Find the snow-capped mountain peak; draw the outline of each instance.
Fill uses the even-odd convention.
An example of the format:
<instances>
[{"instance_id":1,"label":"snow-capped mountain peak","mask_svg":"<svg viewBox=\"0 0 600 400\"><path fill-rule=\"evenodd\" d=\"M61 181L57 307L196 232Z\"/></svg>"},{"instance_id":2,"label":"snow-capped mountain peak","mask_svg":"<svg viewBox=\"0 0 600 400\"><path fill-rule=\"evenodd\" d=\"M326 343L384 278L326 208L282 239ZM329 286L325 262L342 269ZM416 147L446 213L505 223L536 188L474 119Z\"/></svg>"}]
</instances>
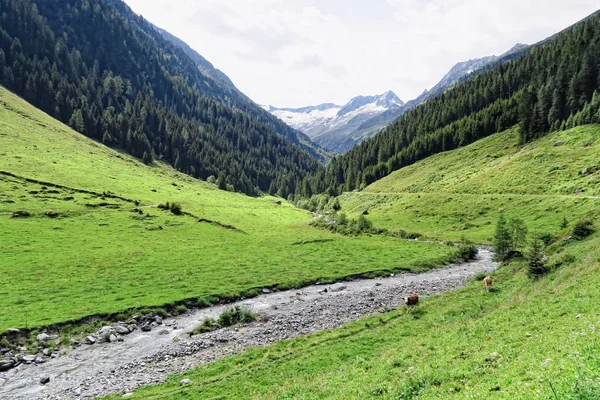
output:
<instances>
[{"instance_id":1,"label":"snow-capped mountain peak","mask_svg":"<svg viewBox=\"0 0 600 400\"><path fill-rule=\"evenodd\" d=\"M330 103L300 108L278 108L271 106L262 106L265 110L269 111L292 127L305 133L312 139L316 139L319 144L318 137L333 131L337 133L350 133L356 130L366 121L391 109L399 109L405 104L397 95L390 90L380 95L368 96L356 96L345 105L341 106Z\"/></svg>"}]
</instances>

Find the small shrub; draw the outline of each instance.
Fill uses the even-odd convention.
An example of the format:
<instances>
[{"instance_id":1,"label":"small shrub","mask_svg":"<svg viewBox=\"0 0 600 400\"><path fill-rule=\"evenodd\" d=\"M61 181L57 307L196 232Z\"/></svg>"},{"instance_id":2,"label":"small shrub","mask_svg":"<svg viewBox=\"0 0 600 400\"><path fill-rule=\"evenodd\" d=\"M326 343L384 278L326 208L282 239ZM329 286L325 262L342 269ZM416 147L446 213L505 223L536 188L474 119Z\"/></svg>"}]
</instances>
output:
<instances>
[{"instance_id":1,"label":"small shrub","mask_svg":"<svg viewBox=\"0 0 600 400\"><path fill-rule=\"evenodd\" d=\"M190 333L190 337L191 336L203 333L211 332L219 328L219 324L217 322L214 318L206 318L202 323L201 325L200 325Z\"/></svg>"},{"instance_id":2,"label":"small shrub","mask_svg":"<svg viewBox=\"0 0 600 400\"><path fill-rule=\"evenodd\" d=\"M475 259L478 253L478 248L474 245L461 245L458 249L455 256L458 261L469 261Z\"/></svg>"},{"instance_id":3,"label":"small shrub","mask_svg":"<svg viewBox=\"0 0 600 400\"><path fill-rule=\"evenodd\" d=\"M577 222L573 228L572 232L572 236L577 240L581 240L589 236L595 232L595 230L592 220L585 219Z\"/></svg>"},{"instance_id":4,"label":"small shrub","mask_svg":"<svg viewBox=\"0 0 600 400\"><path fill-rule=\"evenodd\" d=\"M252 310L248 308L237 306L235 306L224 311L219 317L218 322L221 327L226 327L234 325L241 323L249 323L255 321L256 317Z\"/></svg>"},{"instance_id":5,"label":"small shrub","mask_svg":"<svg viewBox=\"0 0 600 400\"><path fill-rule=\"evenodd\" d=\"M182 214L182 210L180 205L177 203L172 203L170 207L170 211L175 215L180 215Z\"/></svg>"},{"instance_id":6,"label":"small shrub","mask_svg":"<svg viewBox=\"0 0 600 400\"><path fill-rule=\"evenodd\" d=\"M188 310L186 306L184 305L178 305L175 309L175 313L178 315L183 314Z\"/></svg>"},{"instance_id":7,"label":"small shrub","mask_svg":"<svg viewBox=\"0 0 600 400\"><path fill-rule=\"evenodd\" d=\"M565 229L569 226L569 222L566 217L564 217L561 223L561 229Z\"/></svg>"},{"instance_id":8,"label":"small shrub","mask_svg":"<svg viewBox=\"0 0 600 400\"><path fill-rule=\"evenodd\" d=\"M2 338L0 341L0 348L4 348L8 349L12 347L10 342L9 342L7 338Z\"/></svg>"},{"instance_id":9,"label":"small shrub","mask_svg":"<svg viewBox=\"0 0 600 400\"><path fill-rule=\"evenodd\" d=\"M537 237L541 240L544 245L544 246L548 246L556 241L556 236L552 234L548 233L543 233L545 234L541 234Z\"/></svg>"},{"instance_id":10,"label":"small shrub","mask_svg":"<svg viewBox=\"0 0 600 400\"><path fill-rule=\"evenodd\" d=\"M166 318L168 317L168 313L163 309L157 309L154 313L162 318Z\"/></svg>"},{"instance_id":11,"label":"small shrub","mask_svg":"<svg viewBox=\"0 0 600 400\"><path fill-rule=\"evenodd\" d=\"M372 224L364 215L360 215L357 222L357 226L359 231L361 232L365 232L369 231L372 227Z\"/></svg>"},{"instance_id":12,"label":"small shrub","mask_svg":"<svg viewBox=\"0 0 600 400\"><path fill-rule=\"evenodd\" d=\"M170 205L168 201L166 204L162 203L161 202L158 206L159 209L168 210L170 209Z\"/></svg>"}]
</instances>

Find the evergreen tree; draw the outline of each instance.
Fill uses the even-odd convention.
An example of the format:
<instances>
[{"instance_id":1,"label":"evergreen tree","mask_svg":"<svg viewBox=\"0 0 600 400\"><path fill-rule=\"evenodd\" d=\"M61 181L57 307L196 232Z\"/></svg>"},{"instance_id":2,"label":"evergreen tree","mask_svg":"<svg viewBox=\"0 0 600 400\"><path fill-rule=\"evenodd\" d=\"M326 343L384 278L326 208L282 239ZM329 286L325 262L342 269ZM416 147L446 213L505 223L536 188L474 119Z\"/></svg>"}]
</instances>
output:
<instances>
[{"instance_id":1,"label":"evergreen tree","mask_svg":"<svg viewBox=\"0 0 600 400\"><path fill-rule=\"evenodd\" d=\"M516 251L521 247L526 244L527 234L528 230L523 220L516 218L511 218L507 225L508 230L511 238L511 246L510 251Z\"/></svg>"},{"instance_id":2,"label":"evergreen tree","mask_svg":"<svg viewBox=\"0 0 600 400\"><path fill-rule=\"evenodd\" d=\"M69 121L69 126L75 130L81 133L84 133L85 129L84 121L82 112L79 108L78 110L74 111Z\"/></svg>"},{"instance_id":3,"label":"evergreen tree","mask_svg":"<svg viewBox=\"0 0 600 400\"><path fill-rule=\"evenodd\" d=\"M225 174L222 170L219 174L219 176L217 182L218 188L221 190L228 190L227 185L227 179Z\"/></svg>"},{"instance_id":4,"label":"evergreen tree","mask_svg":"<svg viewBox=\"0 0 600 400\"><path fill-rule=\"evenodd\" d=\"M510 231L504 213L500 213L497 223L496 228L493 245L494 250L496 259L504 261L511 250L513 243Z\"/></svg>"},{"instance_id":5,"label":"evergreen tree","mask_svg":"<svg viewBox=\"0 0 600 400\"><path fill-rule=\"evenodd\" d=\"M531 277L538 277L546 273L546 269L544 261L543 246L541 241L538 235L534 235L530 248L528 258L528 272Z\"/></svg>"}]
</instances>

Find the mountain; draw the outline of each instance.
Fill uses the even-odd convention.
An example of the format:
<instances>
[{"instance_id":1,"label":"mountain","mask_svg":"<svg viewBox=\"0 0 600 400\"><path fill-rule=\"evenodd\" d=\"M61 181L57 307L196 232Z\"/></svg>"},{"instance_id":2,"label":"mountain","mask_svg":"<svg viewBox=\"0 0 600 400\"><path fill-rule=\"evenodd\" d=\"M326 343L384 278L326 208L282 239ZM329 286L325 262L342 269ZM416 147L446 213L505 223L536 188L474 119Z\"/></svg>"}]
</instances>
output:
<instances>
[{"instance_id":1,"label":"mountain","mask_svg":"<svg viewBox=\"0 0 600 400\"><path fill-rule=\"evenodd\" d=\"M364 130L369 130L373 127L379 127L375 134L381 129L391 124L406 112L411 110L428 100L440 95L449 88L458 83L475 77L480 73L492 66L514 60L528 52L533 47L519 43L508 51L499 56L493 55L457 63L450 70L438 83L429 90L425 89L423 93L416 98L407 102L401 109L391 109L367 121L359 128L358 133ZM374 135L371 131L367 137Z\"/></svg>"},{"instance_id":2,"label":"mountain","mask_svg":"<svg viewBox=\"0 0 600 400\"><path fill-rule=\"evenodd\" d=\"M156 160L164 160L180 171L202 179L217 177L221 187L253 195L268 191L286 197L293 192L297 181L321 167L302 147L317 154L318 148L306 144L309 139L290 128L250 101L207 64L199 65L200 58L191 59L183 48L167 40L149 23L120 0L67 0L59 2L20 0L0 0L0 83L37 107L89 137L112 147L121 149L151 164Z\"/></svg>"},{"instance_id":3,"label":"mountain","mask_svg":"<svg viewBox=\"0 0 600 400\"><path fill-rule=\"evenodd\" d=\"M313 157L321 161L327 161L330 157L329 153L315 144L305 134L298 130L291 128L269 113L264 110L238 89L227 75L215 67L201 55L190 47L187 43L161 28L154 26L155 29L168 41L182 49L187 56L196 63L201 73L218 83L227 96L220 100L226 100L224 104L230 104L245 111L247 113L261 122L270 126L278 133L297 144Z\"/></svg>"},{"instance_id":4,"label":"mountain","mask_svg":"<svg viewBox=\"0 0 600 400\"><path fill-rule=\"evenodd\" d=\"M341 106L330 103L300 108L278 108L271 106L263 106L263 108L279 118L290 126L303 132L317 144L327 149L343 153L353 147L357 141L363 140L363 135L356 136L355 132L359 130L369 130L372 126L364 126L367 121L390 110L401 110L405 103L390 90L380 95L370 96L356 96L345 105Z\"/></svg>"},{"instance_id":5,"label":"mountain","mask_svg":"<svg viewBox=\"0 0 600 400\"><path fill-rule=\"evenodd\" d=\"M600 108L600 21L598 12L571 27L537 44L525 47L521 45L483 67L464 76L439 95L429 92L424 94L425 100L420 106L409 110L379 134L361 143L329 164L324 175L320 172L302 183L301 195L308 193L324 193L333 194L363 188L401 168L438 153L458 148L519 124L521 143L526 143L545 134L599 121L597 114ZM457 79L459 75L447 80L446 85ZM459 70L470 71L463 65Z\"/></svg>"},{"instance_id":6,"label":"mountain","mask_svg":"<svg viewBox=\"0 0 600 400\"><path fill-rule=\"evenodd\" d=\"M181 48L198 66L202 74L211 78L225 87L235 91L240 92L228 76L220 70L214 67L212 63L211 63L201 55L190 47L187 43L163 29L159 27L154 26L165 39Z\"/></svg>"}]
</instances>

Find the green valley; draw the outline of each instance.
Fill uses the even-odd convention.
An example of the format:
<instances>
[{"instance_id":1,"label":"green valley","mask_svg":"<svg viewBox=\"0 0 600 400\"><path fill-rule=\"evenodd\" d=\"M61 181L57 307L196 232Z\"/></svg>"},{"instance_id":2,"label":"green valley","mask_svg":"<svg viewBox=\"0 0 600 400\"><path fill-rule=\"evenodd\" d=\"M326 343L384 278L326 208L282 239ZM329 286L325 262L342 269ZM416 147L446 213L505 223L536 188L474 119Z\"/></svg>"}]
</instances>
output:
<instances>
[{"instance_id":1,"label":"green valley","mask_svg":"<svg viewBox=\"0 0 600 400\"><path fill-rule=\"evenodd\" d=\"M401 2L343 2L104 0L0 0L0 398L14 400L103 399L304 399L503 399L600 400L600 14L594 1L562 2ZM406 105L390 88L406 90ZM435 75L454 65L434 87ZM484 56L503 48L512 48L499 56Z\"/></svg>"},{"instance_id":2,"label":"green valley","mask_svg":"<svg viewBox=\"0 0 600 400\"><path fill-rule=\"evenodd\" d=\"M427 243L415 243L384 237L346 237L326 233L308 226L313 216L273 197L254 198L218 190L215 186L184 175L159 162L151 166L85 138L32 107L4 89L0 89L0 171L11 173L0 175L0 208L2 247L0 258L0 332L10 328L36 328L98 314L117 314L132 308L155 307L187 300L189 304L208 304L217 297L228 298L256 294L263 287L289 288L319 281L334 281L348 276L399 270L421 270L443 265L452 256L453 250L446 246ZM186 214L178 216L158 208L161 203L178 203ZM28 218L13 218L12 213L24 210L32 215ZM57 219L46 216L48 210L56 213Z\"/></svg>"},{"instance_id":3,"label":"green valley","mask_svg":"<svg viewBox=\"0 0 600 400\"><path fill-rule=\"evenodd\" d=\"M411 229L441 240L466 237L479 242L492 242L499 206L507 215L523 218L531 229L555 234L555 242L545 249L546 265L550 271L545 277L533 280L527 276L527 261L523 257L502 266L494 275L494 289L487 294L478 278L461 290L430 299L417 309L401 307L390 313L366 318L337 329L253 350L173 377L165 384L144 388L134 394L133 398L204 399L346 399L350 398L429 399L445 398L468 399L531 399L535 398L594 399L600 397L600 362L597 343L598 328L597 295L600 282L600 235L579 241L572 238L571 230L575 221L585 216L596 219L600 216L597 173L579 173L595 166L599 159L600 125L590 125L546 137L520 148L514 129L497 134L464 148L437 155L398 171L361 192L341 195L342 210L358 215L367 209L376 226ZM571 221L568 228L559 227L564 217ZM191 380L191 385L182 387L179 383L182 378Z\"/></svg>"}]
</instances>

